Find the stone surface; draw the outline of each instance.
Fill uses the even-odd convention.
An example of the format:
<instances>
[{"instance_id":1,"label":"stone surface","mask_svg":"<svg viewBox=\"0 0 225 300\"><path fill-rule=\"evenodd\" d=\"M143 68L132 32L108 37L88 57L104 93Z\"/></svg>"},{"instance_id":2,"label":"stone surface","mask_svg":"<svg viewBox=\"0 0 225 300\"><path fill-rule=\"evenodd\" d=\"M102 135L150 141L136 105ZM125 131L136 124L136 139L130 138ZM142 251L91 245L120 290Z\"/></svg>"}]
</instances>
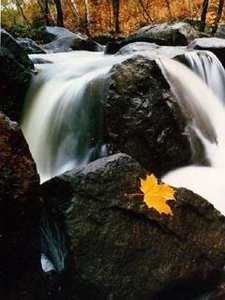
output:
<instances>
[{"instance_id":1,"label":"stone surface","mask_svg":"<svg viewBox=\"0 0 225 300\"><path fill-rule=\"evenodd\" d=\"M109 89L106 104L106 122L111 148L114 153L120 151L128 154L140 162L146 169L159 175L169 170L189 163L191 159L191 150L185 130L186 124L181 112L171 92L168 84L164 78L156 62L140 56L136 56L114 67L111 71L108 82Z\"/></svg>"},{"instance_id":2,"label":"stone surface","mask_svg":"<svg viewBox=\"0 0 225 300\"><path fill-rule=\"evenodd\" d=\"M150 25L143 27L135 33L130 36L133 37L142 37L154 39L158 40L167 45L174 46L182 45L183 46L188 44L193 39L198 37L198 33L190 24L182 22L171 24L165 23Z\"/></svg>"},{"instance_id":3,"label":"stone surface","mask_svg":"<svg viewBox=\"0 0 225 300\"><path fill-rule=\"evenodd\" d=\"M39 57L31 57L32 62L35 64L52 64L53 62L49 60L44 59Z\"/></svg>"},{"instance_id":4,"label":"stone surface","mask_svg":"<svg viewBox=\"0 0 225 300\"><path fill-rule=\"evenodd\" d=\"M188 48L190 48L198 50L207 50L212 52L216 55L223 65L225 68L225 39L215 37L213 38L199 38L192 41L188 46Z\"/></svg>"},{"instance_id":5,"label":"stone surface","mask_svg":"<svg viewBox=\"0 0 225 300\"><path fill-rule=\"evenodd\" d=\"M133 54L137 52L137 53L141 51L142 52L146 52L150 51L154 50L153 51L160 48L161 47L155 44L156 43L138 42L133 42L135 43L130 43L124 46L118 50L116 54L119 55L126 55Z\"/></svg>"},{"instance_id":6,"label":"stone surface","mask_svg":"<svg viewBox=\"0 0 225 300\"><path fill-rule=\"evenodd\" d=\"M225 24L221 24L217 29L215 35L214 36L218 38L222 38L225 39Z\"/></svg>"},{"instance_id":7,"label":"stone surface","mask_svg":"<svg viewBox=\"0 0 225 300\"><path fill-rule=\"evenodd\" d=\"M73 37L74 35L74 33L67 29L63 27L55 26L46 26L45 28L45 32L50 35L52 35L52 40L55 39L55 40L60 38L69 37Z\"/></svg>"},{"instance_id":8,"label":"stone surface","mask_svg":"<svg viewBox=\"0 0 225 300\"><path fill-rule=\"evenodd\" d=\"M30 81L32 77L33 64L23 49L13 37L3 29L1 31L1 40L0 61L1 59L0 78L1 83L0 90L1 97L0 104L0 110L7 114L12 120L18 121L21 117L24 100Z\"/></svg>"},{"instance_id":9,"label":"stone surface","mask_svg":"<svg viewBox=\"0 0 225 300\"><path fill-rule=\"evenodd\" d=\"M28 38L18 38L17 41L19 44L27 54L35 54L42 53L44 54L45 52L36 42Z\"/></svg>"},{"instance_id":10,"label":"stone surface","mask_svg":"<svg viewBox=\"0 0 225 300\"><path fill-rule=\"evenodd\" d=\"M139 30L121 41L114 41L110 42L106 45L105 52L107 54L113 54L117 52L121 48L131 43L137 42L154 43L158 45L177 46L183 46L188 45L188 43L199 36L199 34L190 24L181 22L179 23L170 24L166 23L156 24L150 25L143 27Z\"/></svg>"},{"instance_id":11,"label":"stone surface","mask_svg":"<svg viewBox=\"0 0 225 300\"><path fill-rule=\"evenodd\" d=\"M52 53L63 52L67 52L75 50L99 51L103 51L103 47L92 40L87 36L85 35L74 33L70 31L67 29L59 27L53 27L47 26L46 28L46 32L54 37L53 39L54 40L49 43L44 45L43 49L49 53L54 52Z\"/></svg>"},{"instance_id":12,"label":"stone surface","mask_svg":"<svg viewBox=\"0 0 225 300\"><path fill-rule=\"evenodd\" d=\"M39 269L40 263L38 249L36 244L39 234L39 199L37 193L39 182L39 177L36 172L36 167L29 152L28 146L23 136L21 131L15 123L10 121L6 116L1 113L0 117L0 207L0 293L1 299L10 299L8 294L13 292L18 280L24 277L28 277Z\"/></svg>"},{"instance_id":13,"label":"stone surface","mask_svg":"<svg viewBox=\"0 0 225 300\"><path fill-rule=\"evenodd\" d=\"M49 53L66 52L77 50L97 51L101 51L102 47L90 39L84 39L76 35L76 36L60 38L49 43L44 45L43 49Z\"/></svg>"},{"instance_id":14,"label":"stone surface","mask_svg":"<svg viewBox=\"0 0 225 300\"><path fill-rule=\"evenodd\" d=\"M176 190L176 201L170 201L174 216L159 215L155 210L146 208L141 195L134 195L139 193L140 178L146 177L146 172L136 161L124 154L117 154L110 157L98 160L84 167L75 169L51 180L43 185L42 193L46 201L46 207L49 211L60 223L63 219L68 241L69 249L72 257L70 275L75 271L76 277L84 279L92 296L86 299L142 300L147 299L189 299L190 294L194 294L200 292L202 288L209 288L207 280L209 275L214 275L216 270L224 265L225 255L225 241L224 237L225 223L225 218L204 199L188 190L180 189ZM76 281L72 284L76 287Z\"/></svg>"}]
</instances>

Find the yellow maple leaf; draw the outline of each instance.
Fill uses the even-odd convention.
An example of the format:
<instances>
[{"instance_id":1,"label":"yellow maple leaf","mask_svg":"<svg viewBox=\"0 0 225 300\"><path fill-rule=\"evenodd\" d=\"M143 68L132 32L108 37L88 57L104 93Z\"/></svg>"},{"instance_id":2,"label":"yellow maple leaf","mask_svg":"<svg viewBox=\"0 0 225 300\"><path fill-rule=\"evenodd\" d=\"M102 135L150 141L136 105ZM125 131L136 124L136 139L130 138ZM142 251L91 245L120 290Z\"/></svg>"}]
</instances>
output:
<instances>
[{"instance_id":1,"label":"yellow maple leaf","mask_svg":"<svg viewBox=\"0 0 225 300\"><path fill-rule=\"evenodd\" d=\"M174 197L174 193L175 193L174 189L170 187L166 184L158 184L158 182L156 178L152 173L151 175L147 175L146 179L141 179L141 184L140 189L144 194L144 201L149 208L153 208L157 210L160 214L164 213L169 215L173 215L173 213L170 207L166 202L169 200L175 200Z\"/></svg>"}]
</instances>

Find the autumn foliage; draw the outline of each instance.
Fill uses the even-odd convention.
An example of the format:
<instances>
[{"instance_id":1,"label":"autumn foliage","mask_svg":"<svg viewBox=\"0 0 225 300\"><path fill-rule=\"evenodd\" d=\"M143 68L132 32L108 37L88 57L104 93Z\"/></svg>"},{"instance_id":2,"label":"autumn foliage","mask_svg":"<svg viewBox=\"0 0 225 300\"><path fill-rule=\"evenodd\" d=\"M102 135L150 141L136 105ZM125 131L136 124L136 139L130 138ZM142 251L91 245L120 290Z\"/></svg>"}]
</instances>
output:
<instances>
[{"instance_id":1,"label":"autumn foliage","mask_svg":"<svg viewBox=\"0 0 225 300\"><path fill-rule=\"evenodd\" d=\"M124 35L132 32L145 25L152 23L157 23L167 21L174 21L188 19L200 19L202 10L203 0L186 0L182 1L178 0L111 0L65 0L60 2L60 0L2 0L1 4L2 14L2 25L8 28L20 24L31 27L36 24L43 25L47 24L52 25L57 25L57 3L61 5L63 13L63 20L64 26L73 31L78 31L85 32L93 36L107 32L113 33L117 30L116 34ZM208 5L206 19L206 24L214 25L218 20L218 10L221 0L211 0ZM225 22L225 13L223 8L221 20ZM115 18L118 18L117 29Z\"/></svg>"},{"instance_id":2,"label":"autumn foliage","mask_svg":"<svg viewBox=\"0 0 225 300\"><path fill-rule=\"evenodd\" d=\"M152 174L147 176L145 180L141 179L141 186L140 188L144 195L143 199L146 204L149 208L153 208L159 212L161 214L163 213L169 215L173 215L173 213L170 207L167 203L168 200L174 200L174 194L175 192L173 188L164 183L158 184L157 178Z\"/></svg>"}]
</instances>

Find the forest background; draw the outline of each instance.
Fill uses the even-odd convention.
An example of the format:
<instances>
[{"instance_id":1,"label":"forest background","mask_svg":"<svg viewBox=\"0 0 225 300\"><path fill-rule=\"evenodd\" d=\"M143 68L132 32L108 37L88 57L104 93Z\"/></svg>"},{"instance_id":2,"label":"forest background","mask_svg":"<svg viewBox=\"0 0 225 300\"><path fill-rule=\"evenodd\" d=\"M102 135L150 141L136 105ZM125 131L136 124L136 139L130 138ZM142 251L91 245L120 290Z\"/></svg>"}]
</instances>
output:
<instances>
[{"instance_id":1,"label":"forest background","mask_svg":"<svg viewBox=\"0 0 225 300\"><path fill-rule=\"evenodd\" d=\"M93 37L103 34L110 34L115 37L127 35L143 26L153 23L170 22L181 20L187 20L195 22L200 22L201 29L205 29L205 24L208 31L215 31L219 23L225 21L224 0L144 0L49 0L1 0L1 26L16 36L38 39L38 34L42 27L46 25L53 25L62 26L74 31L82 32Z\"/></svg>"}]
</instances>

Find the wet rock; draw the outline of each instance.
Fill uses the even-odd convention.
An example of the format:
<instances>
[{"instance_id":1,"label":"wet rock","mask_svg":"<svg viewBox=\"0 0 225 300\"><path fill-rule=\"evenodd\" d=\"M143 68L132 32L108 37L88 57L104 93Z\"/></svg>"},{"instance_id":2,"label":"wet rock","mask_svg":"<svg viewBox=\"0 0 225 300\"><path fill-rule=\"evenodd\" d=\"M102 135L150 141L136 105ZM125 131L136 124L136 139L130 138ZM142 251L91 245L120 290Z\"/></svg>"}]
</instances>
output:
<instances>
[{"instance_id":1,"label":"wet rock","mask_svg":"<svg viewBox=\"0 0 225 300\"><path fill-rule=\"evenodd\" d=\"M104 53L107 54L112 54L119 53L120 48L124 48L130 44L141 43L145 43L146 45L149 44L149 47L153 47L153 45L162 45L166 45L166 43L160 40L150 38L146 37L137 37L133 36L135 37L130 37L123 39L119 41L112 41L108 42L104 50Z\"/></svg>"},{"instance_id":2,"label":"wet rock","mask_svg":"<svg viewBox=\"0 0 225 300\"><path fill-rule=\"evenodd\" d=\"M74 35L74 33L67 29L63 27L55 26L46 26L44 29L46 33L52 36L52 40L55 40L66 37L73 37Z\"/></svg>"},{"instance_id":3,"label":"wet rock","mask_svg":"<svg viewBox=\"0 0 225 300\"><path fill-rule=\"evenodd\" d=\"M183 46L188 45L188 43L199 36L198 32L189 24L181 22L179 23L171 24L165 23L150 25L143 27L135 33L129 36L121 41L114 41L110 42L106 45L105 52L107 54L114 54L120 49L126 45L137 42L154 43L158 45L166 46Z\"/></svg>"},{"instance_id":4,"label":"wet rock","mask_svg":"<svg viewBox=\"0 0 225 300\"><path fill-rule=\"evenodd\" d=\"M52 61L48 60L38 57L31 57L32 62L35 64L49 64L54 63Z\"/></svg>"},{"instance_id":5,"label":"wet rock","mask_svg":"<svg viewBox=\"0 0 225 300\"><path fill-rule=\"evenodd\" d=\"M154 43L140 42L133 42L135 43L130 43L122 47L116 54L119 55L125 55L134 54L136 52L143 52L148 51L155 50L161 47L159 47L159 46Z\"/></svg>"},{"instance_id":6,"label":"wet rock","mask_svg":"<svg viewBox=\"0 0 225 300\"><path fill-rule=\"evenodd\" d=\"M207 50L212 52L216 55L223 65L225 68L225 39L215 37L213 38L199 38L192 41L188 46L188 48L190 48L198 50Z\"/></svg>"},{"instance_id":7,"label":"wet rock","mask_svg":"<svg viewBox=\"0 0 225 300\"><path fill-rule=\"evenodd\" d=\"M154 39L160 41L165 45L176 46L180 45L181 46L188 45L189 42L194 39L198 37L198 33L190 24L182 22L171 24L165 23L150 25L143 27L135 33L130 36L130 37L143 38L150 38L154 40Z\"/></svg>"},{"instance_id":8,"label":"wet rock","mask_svg":"<svg viewBox=\"0 0 225 300\"><path fill-rule=\"evenodd\" d=\"M36 54L41 53L39 54L44 54L45 52L37 43L32 40L28 38L18 38L17 40L19 44L27 54Z\"/></svg>"},{"instance_id":9,"label":"wet rock","mask_svg":"<svg viewBox=\"0 0 225 300\"><path fill-rule=\"evenodd\" d=\"M99 35L94 37L94 41L102 45L106 45L109 42L113 41L113 36L110 32L106 32L104 33L103 33Z\"/></svg>"},{"instance_id":10,"label":"wet rock","mask_svg":"<svg viewBox=\"0 0 225 300\"><path fill-rule=\"evenodd\" d=\"M2 29L1 32L1 44L0 57L1 61L0 76L1 85L0 90L1 97L0 104L0 110L7 114L11 119L16 121L20 120L25 97L30 81L32 77L33 64L26 53L16 40L8 33Z\"/></svg>"},{"instance_id":11,"label":"wet rock","mask_svg":"<svg viewBox=\"0 0 225 300\"><path fill-rule=\"evenodd\" d=\"M39 234L39 199L37 193L39 182L39 177L36 171L36 167L29 151L28 146L20 130L15 122L11 122L6 116L0 113L0 172L1 176L0 181L0 270L0 298L10 300L9 293L14 293L18 282L21 278L30 276L39 270L40 266L38 249L36 244ZM18 299L23 299L17 294Z\"/></svg>"},{"instance_id":12,"label":"wet rock","mask_svg":"<svg viewBox=\"0 0 225 300\"><path fill-rule=\"evenodd\" d=\"M43 193L49 212L60 221L64 219L65 230L67 235L69 250L72 257L70 271L71 277L74 269L77 277L85 280L89 292L94 291L90 299L138 300L149 299L175 299L189 299L190 294L197 294L203 288L207 287L207 278L219 268L223 266L225 257L225 242L224 238L225 218L209 203L199 196L185 189L177 189L176 194L176 201L169 201L175 216L160 215L153 209L148 209L144 203L141 195L134 195L139 193L140 178L146 177L146 171L135 161L129 156L122 154L118 154L98 160L86 166L75 169L51 180L43 185ZM76 280L72 285L76 286Z\"/></svg>"},{"instance_id":13,"label":"wet rock","mask_svg":"<svg viewBox=\"0 0 225 300\"><path fill-rule=\"evenodd\" d=\"M217 29L215 35L214 36L218 38L222 38L225 39L225 24L221 24Z\"/></svg>"},{"instance_id":14,"label":"wet rock","mask_svg":"<svg viewBox=\"0 0 225 300\"><path fill-rule=\"evenodd\" d=\"M108 85L109 86L106 104L106 124L109 136L109 141L113 152L121 152L126 153L140 162L142 166L158 175L182 165L188 164L191 160L191 149L186 132L186 122L178 106L167 82L162 74L155 60L150 60L141 56L137 56L126 61L119 65L114 66L109 76Z\"/></svg>"},{"instance_id":15,"label":"wet rock","mask_svg":"<svg viewBox=\"0 0 225 300\"><path fill-rule=\"evenodd\" d=\"M98 51L103 51L103 47L92 40L89 37L85 35L80 34L76 34L64 28L58 27L46 27L47 31L53 35L55 39L51 42L43 46L43 49L49 53L66 52L77 50Z\"/></svg>"},{"instance_id":16,"label":"wet rock","mask_svg":"<svg viewBox=\"0 0 225 300\"><path fill-rule=\"evenodd\" d=\"M43 45L43 49L49 53L65 52L69 52L75 50L97 51L101 51L102 47L90 39L84 39L80 37L77 35L78 36L60 38L50 43Z\"/></svg>"}]
</instances>

